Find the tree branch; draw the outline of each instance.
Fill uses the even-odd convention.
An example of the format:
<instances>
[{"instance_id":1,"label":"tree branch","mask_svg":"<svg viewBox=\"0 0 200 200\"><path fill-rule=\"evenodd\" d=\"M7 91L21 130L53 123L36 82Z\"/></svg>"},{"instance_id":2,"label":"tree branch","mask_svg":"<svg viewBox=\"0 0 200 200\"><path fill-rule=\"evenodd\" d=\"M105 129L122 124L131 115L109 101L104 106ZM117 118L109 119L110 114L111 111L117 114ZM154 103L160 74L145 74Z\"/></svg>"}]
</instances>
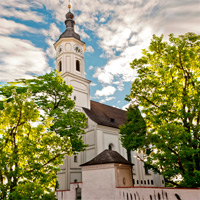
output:
<instances>
[{"instance_id":1,"label":"tree branch","mask_svg":"<svg viewBox=\"0 0 200 200\"><path fill-rule=\"evenodd\" d=\"M140 96L143 98L152 105L159 109L160 109L160 106L157 105L146 97L144 96ZM165 111L169 113L171 114L175 114L174 113L168 110Z\"/></svg>"},{"instance_id":2,"label":"tree branch","mask_svg":"<svg viewBox=\"0 0 200 200\"><path fill-rule=\"evenodd\" d=\"M166 147L179 158L177 160L179 167L179 168L183 173L184 175L185 171L184 168L183 168L179 154L170 147Z\"/></svg>"}]
</instances>

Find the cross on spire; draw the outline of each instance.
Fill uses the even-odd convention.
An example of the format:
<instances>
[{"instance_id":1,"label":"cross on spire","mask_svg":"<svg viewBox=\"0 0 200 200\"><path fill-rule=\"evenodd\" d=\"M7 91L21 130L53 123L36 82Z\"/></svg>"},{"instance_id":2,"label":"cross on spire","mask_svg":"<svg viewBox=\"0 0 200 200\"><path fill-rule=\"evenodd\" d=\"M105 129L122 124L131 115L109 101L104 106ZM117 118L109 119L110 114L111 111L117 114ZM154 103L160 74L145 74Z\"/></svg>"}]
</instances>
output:
<instances>
[{"instance_id":1,"label":"cross on spire","mask_svg":"<svg viewBox=\"0 0 200 200\"><path fill-rule=\"evenodd\" d=\"M70 0L69 1L69 3L68 6L70 12L71 5Z\"/></svg>"}]
</instances>

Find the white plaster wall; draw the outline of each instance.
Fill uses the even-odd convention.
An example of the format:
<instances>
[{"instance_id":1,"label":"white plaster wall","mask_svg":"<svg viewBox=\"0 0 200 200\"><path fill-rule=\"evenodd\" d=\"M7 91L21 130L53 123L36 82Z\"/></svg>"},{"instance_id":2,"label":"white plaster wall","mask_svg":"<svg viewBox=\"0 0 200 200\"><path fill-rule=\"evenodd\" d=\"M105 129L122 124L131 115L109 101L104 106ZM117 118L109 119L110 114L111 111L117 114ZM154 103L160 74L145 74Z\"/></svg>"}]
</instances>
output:
<instances>
[{"instance_id":1,"label":"white plaster wall","mask_svg":"<svg viewBox=\"0 0 200 200\"><path fill-rule=\"evenodd\" d=\"M70 190L58 190L56 191L56 195L58 200L76 200L76 189L77 187L82 188L82 183L78 182L80 183L76 183L70 184Z\"/></svg>"},{"instance_id":2,"label":"white plaster wall","mask_svg":"<svg viewBox=\"0 0 200 200\"><path fill-rule=\"evenodd\" d=\"M58 61L61 60L62 60L63 69L61 73L62 74L66 72L68 72L67 71L82 77L84 78L85 76L84 56L85 48L85 44L78 40L74 38L63 38L54 44L56 51L57 70L58 68ZM83 54L78 54L74 52L74 45L77 44L82 48ZM77 73L75 66L76 60L79 60L81 65L80 64L81 69L80 73ZM59 53L59 49L61 45L63 49L61 53Z\"/></svg>"},{"instance_id":3,"label":"white plaster wall","mask_svg":"<svg viewBox=\"0 0 200 200\"><path fill-rule=\"evenodd\" d=\"M75 89L73 89L73 93L72 95L73 97L76 96L76 101L75 99L76 107L80 107L82 110L82 107L86 107L87 108L89 104L88 99L89 98L87 93L84 93L79 91Z\"/></svg>"},{"instance_id":4,"label":"white plaster wall","mask_svg":"<svg viewBox=\"0 0 200 200\"><path fill-rule=\"evenodd\" d=\"M97 125L97 155L106 149L108 149L109 144L113 144L113 150L114 150L120 153L123 157L127 159L127 157L126 150L122 147L119 136L119 129L105 126Z\"/></svg>"},{"instance_id":5,"label":"white plaster wall","mask_svg":"<svg viewBox=\"0 0 200 200\"><path fill-rule=\"evenodd\" d=\"M93 130L88 130L86 136L85 134L86 138L86 144L90 146L95 145L95 131Z\"/></svg>"},{"instance_id":6,"label":"white plaster wall","mask_svg":"<svg viewBox=\"0 0 200 200\"><path fill-rule=\"evenodd\" d=\"M84 185L83 183L82 196L82 200L96 200L100 199L109 200L115 199L114 193L115 187L115 169L114 164L103 164L105 165L86 166L82 167L82 178Z\"/></svg>"},{"instance_id":7,"label":"white plaster wall","mask_svg":"<svg viewBox=\"0 0 200 200\"><path fill-rule=\"evenodd\" d=\"M108 190L103 190L96 185L96 188L93 188L93 190L87 191L85 187L85 190L82 189L82 200L97 200L95 199L102 200L199 200L200 198L200 189L189 189L163 188L134 187L128 188L116 188ZM84 183L79 183L75 184L71 184L70 186L70 190L68 191L56 191L56 194L58 198L58 200L75 200L75 197L77 185L79 185L80 188L84 188ZM90 198L90 195L93 195L93 198Z\"/></svg>"},{"instance_id":8,"label":"white plaster wall","mask_svg":"<svg viewBox=\"0 0 200 200\"><path fill-rule=\"evenodd\" d=\"M108 133L110 132L105 130L103 133L104 147L104 149L108 149L109 144L112 144L113 145L112 150L118 151L119 153L119 146L118 139L119 141L118 134L117 132L113 133Z\"/></svg>"},{"instance_id":9,"label":"white plaster wall","mask_svg":"<svg viewBox=\"0 0 200 200\"><path fill-rule=\"evenodd\" d=\"M90 108L90 88L89 83L90 85L90 81L87 80L70 73L66 73L62 76L66 83L67 84L72 86L73 88L73 92L70 99L75 100L76 108L77 108L81 111L82 111L82 107L89 108Z\"/></svg>"},{"instance_id":10,"label":"white plaster wall","mask_svg":"<svg viewBox=\"0 0 200 200\"><path fill-rule=\"evenodd\" d=\"M128 187L133 186L132 175L132 167L129 165L117 164L115 165L116 177L116 186L119 187Z\"/></svg>"},{"instance_id":11,"label":"white plaster wall","mask_svg":"<svg viewBox=\"0 0 200 200\"><path fill-rule=\"evenodd\" d=\"M81 163L82 165L81 154L81 153L80 153L76 155L72 155L73 156L69 157L70 161L70 168L81 168L79 167ZM75 158L75 157L76 156L77 162L73 162L76 161Z\"/></svg>"},{"instance_id":12,"label":"white plaster wall","mask_svg":"<svg viewBox=\"0 0 200 200\"><path fill-rule=\"evenodd\" d=\"M95 148L93 147L91 148L87 148L86 153L85 162L86 162L94 158L95 152Z\"/></svg>"},{"instance_id":13,"label":"white plaster wall","mask_svg":"<svg viewBox=\"0 0 200 200\"><path fill-rule=\"evenodd\" d=\"M65 190L70 188L70 183L74 182L74 180L78 180L76 181L81 182L82 180L82 174L81 169L79 165L82 164L82 152L78 154L77 155L77 162L74 162L74 156L76 155L72 155L71 157L66 156L66 160L65 158L63 165L60 165L60 170L57 174L59 186L59 190Z\"/></svg>"},{"instance_id":14,"label":"white plaster wall","mask_svg":"<svg viewBox=\"0 0 200 200\"><path fill-rule=\"evenodd\" d=\"M130 199L139 200L199 200L200 198L200 189L186 189L166 188L140 188L134 187L132 188L116 188L116 199L119 200L132 200Z\"/></svg>"},{"instance_id":15,"label":"white plaster wall","mask_svg":"<svg viewBox=\"0 0 200 200\"><path fill-rule=\"evenodd\" d=\"M145 174L144 163L137 158L138 155L142 160L143 158L143 157L142 153L139 154L138 152L134 151L135 152L131 152L132 159L132 163L134 163L133 170L133 176L135 183L134 185L136 186L153 187L163 187L165 186L165 182L164 181L163 176L157 173L155 173L151 170L148 170L149 174Z\"/></svg>"},{"instance_id":16,"label":"white plaster wall","mask_svg":"<svg viewBox=\"0 0 200 200\"><path fill-rule=\"evenodd\" d=\"M79 182L83 181L82 180L82 173L80 172L74 171L70 173L70 179L71 179L70 183ZM75 180L76 180L76 181L75 182Z\"/></svg>"},{"instance_id":17,"label":"white plaster wall","mask_svg":"<svg viewBox=\"0 0 200 200\"><path fill-rule=\"evenodd\" d=\"M74 174L71 174L77 172L79 173L79 177L78 181L82 181L81 174L81 170L79 166L79 165L88 161L92 159L97 155L106 149L108 149L108 146L111 142L114 146L113 150L115 150L121 154L121 155L127 159L126 152L126 150L122 147L119 136L119 130L115 128L108 127L102 126L97 125L96 123L89 119L88 120L88 127L86 130L86 135L84 135L84 142L89 145L88 146L86 151L78 155L78 163L74 163L73 160L73 156L68 158L68 162L66 159L65 162L65 166L69 166L67 170L66 168L65 175L65 180L64 178L59 176L59 182L61 181L63 186L59 189L68 189L69 187L70 182L74 182ZM133 167L133 173L134 171L133 177L135 180L135 186L156 187L164 187L164 184L162 184L163 177L158 174L153 173L155 172L150 171L150 175L145 175L144 164L135 157L139 154L136 152L132 152L132 161L135 165ZM68 183L67 184L62 182L64 181ZM153 181L153 184L150 182ZM149 179L149 183L148 185L148 181ZM139 182L137 185L137 181ZM146 185L145 183L144 181L146 181Z\"/></svg>"},{"instance_id":18,"label":"white plaster wall","mask_svg":"<svg viewBox=\"0 0 200 200\"><path fill-rule=\"evenodd\" d=\"M59 185L59 190L65 190L66 188L66 181L67 183L66 176L66 172L58 172L57 174Z\"/></svg>"}]
</instances>

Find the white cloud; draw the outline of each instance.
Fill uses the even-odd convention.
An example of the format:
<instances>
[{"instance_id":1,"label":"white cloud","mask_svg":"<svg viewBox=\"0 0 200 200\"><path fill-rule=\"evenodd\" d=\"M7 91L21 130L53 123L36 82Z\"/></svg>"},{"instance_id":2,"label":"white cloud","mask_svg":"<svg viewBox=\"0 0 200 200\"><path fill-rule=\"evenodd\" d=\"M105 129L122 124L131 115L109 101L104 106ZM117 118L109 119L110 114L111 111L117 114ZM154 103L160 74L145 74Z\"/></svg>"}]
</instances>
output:
<instances>
[{"instance_id":1,"label":"white cloud","mask_svg":"<svg viewBox=\"0 0 200 200\"><path fill-rule=\"evenodd\" d=\"M75 26L75 32L77 32L81 37L81 39L89 39L90 38L88 34L83 30L85 29L80 29L79 26Z\"/></svg>"},{"instance_id":2,"label":"white cloud","mask_svg":"<svg viewBox=\"0 0 200 200\"><path fill-rule=\"evenodd\" d=\"M112 86L107 86L105 87L101 90L97 90L95 94L95 96L109 96L114 94L116 90L116 88Z\"/></svg>"},{"instance_id":3,"label":"white cloud","mask_svg":"<svg viewBox=\"0 0 200 200\"><path fill-rule=\"evenodd\" d=\"M0 66L0 81L13 81L14 79L21 78L29 78L33 76L31 75L36 75L44 73L48 71L49 70L46 59L45 55L42 49L35 47L30 41L0 36L0 61L1 59Z\"/></svg>"},{"instance_id":4,"label":"white cloud","mask_svg":"<svg viewBox=\"0 0 200 200\"><path fill-rule=\"evenodd\" d=\"M46 43L50 46L46 49L46 55L51 58L55 58L56 57L56 53L53 43L54 45L55 41L50 39L46 39Z\"/></svg>"},{"instance_id":5,"label":"white cloud","mask_svg":"<svg viewBox=\"0 0 200 200\"><path fill-rule=\"evenodd\" d=\"M103 16L99 21L100 22L104 23L106 20Z\"/></svg>"},{"instance_id":6,"label":"white cloud","mask_svg":"<svg viewBox=\"0 0 200 200\"><path fill-rule=\"evenodd\" d=\"M108 101L110 101L114 99L116 99L116 97L107 97L105 98L101 100L100 99L100 103L104 103Z\"/></svg>"},{"instance_id":7,"label":"white cloud","mask_svg":"<svg viewBox=\"0 0 200 200\"><path fill-rule=\"evenodd\" d=\"M51 23L50 26L49 30L44 30L43 28L42 33L46 36L46 40L45 40L49 47L46 49L46 53L48 57L53 58L57 57L56 56L56 52L54 46L55 41L59 38L58 37L61 33L59 29L56 25L55 23Z\"/></svg>"},{"instance_id":8,"label":"white cloud","mask_svg":"<svg viewBox=\"0 0 200 200\"><path fill-rule=\"evenodd\" d=\"M115 1L109 1L105 0L92 2L90 1L82 1L78 0L73 3L76 9L82 13L78 16L76 16L77 21L87 29L93 30L99 39L99 44L104 53L100 57L110 58L105 67L96 68L96 71L93 77L97 78L102 84L111 84L115 80L120 80L123 82L133 81L136 75L136 73L131 69L129 64L133 59L141 56L141 49L148 47L153 33L154 34L159 35L163 33L167 35L171 33L180 34L184 34L185 32L192 31L200 33L198 26L200 19L199 5L199 0L185 0L181 1L175 0L162 1L154 0L147 1L143 0L127 0L125 5L123 0ZM118 88L118 90L123 90L123 85L121 84ZM101 5L101 9L99 9L100 3ZM97 15L99 21L96 20ZM104 24L100 23L102 22L107 22Z\"/></svg>"},{"instance_id":9,"label":"white cloud","mask_svg":"<svg viewBox=\"0 0 200 200\"><path fill-rule=\"evenodd\" d=\"M102 68L97 68L95 74L92 76L96 78L101 82L104 83L112 84L113 81L116 77L118 81L119 80L125 82L133 81L136 75L135 71L134 70L130 68L130 64L134 58L135 57L141 55L141 52L138 52L137 48L133 46L128 48L122 54L121 52L121 56L112 59Z\"/></svg>"},{"instance_id":10,"label":"white cloud","mask_svg":"<svg viewBox=\"0 0 200 200\"><path fill-rule=\"evenodd\" d=\"M5 18L0 18L0 25L1 23L0 30L0 35L7 35L14 34L24 31L34 33L38 32L36 30L36 29L29 27L23 24L17 23L11 20L3 19Z\"/></svg>"},{"instance_id":11,"label":"white cloud","mask_svg":"<svg viewBox=\"0 0 200 200\"><path fill-rule=\"evenodd\" d=\"M98 85L95 83L90 83L90 86L94 87Z\"/></svg>"},{"instance_id":12,"label":"white cloud","mask_svg":"<svg viewBox=\"0 0 200 200\"><path fill-rule=\"evenodd\" d=\"M123 106L122 109L123 110L127 110L127 109L130 105L131 103L129 101L129 103Z\"/></svg>"},{"instance_id":13,"label":"white cloud","mask_svg":"<svg viewBox=\"0 0 200 200\"><path fill-rule=\"evenodd\" d=\"M89 66L89 70L91 70L95 68L93 66Z\"/></svg>"},{"instance_id":14,"label":"white cloud","mask_svg":"<svg viewBox=\"0 0 200 200\"><path fill-rule=\"evenodd\" d=\"M93 53L94 53L94 50L92 46L87 46L86 48L86 52Z\"/></svg>"},{"instance_id":15,"label":"white cloud","mask_svg":"<svg viewBox=\"0 0 200 200\"><path fill-rule=\"evenodd\" d=\"M0 1L0 7L1 13L0 11L0 16L7 17L13 17L27 21L28 20L38 22L43 22L43 18L41 14L35 11L32 11L31 8L35 8L36 5L33 3L28 2L30 1L22 0L23 1L15 0L7 0L5 1Z\"/></svg>"},{"instance_id":16,"label":"white cloud","mask_svg":"<svg viewBox=\"0 0 200 200\"><path fill-rule=\"evenodd\" d=\"M82 39L90 39L88 30L98 39L98 43L104 53L100 56L108 58L108 62L103 67L99 68L95 67L96 71L94 77L98 79L101 84L112 84L117 81L120 83L116 86L118 90L123 90L123 82L132 81L136 74L130 67L129 64L133 59L141 56L141 49L148 47L152 34L160 35L162 32L166 35L172 32L176 34L183 34L189 31L200 33L198 24L200 20L199 4L199 0L170 0L166 1L152 0L127 0L125 4L122 0L115 1L105 0L98 1L80 0L72 1L72 11L78 12L75 16L76 25L75 28L80 35ZM66 1L62 0L57 1L53 0L37 0L33 1L25 0L8 0L4 1L0 1L0 16L15 17L19 19L45 23L45 17L37 8L46 8L58 22L64 22L65 18L64 14L67 12L67 5ZM24 31L34 32L34 29L27 30L27 26L7 20L8 24L1 21L0 33L4 35L7 34L15 34ZM46 51L50 58L55 57L55 52L52 44L53 44L60 34L59 30L55 24L51 24L49 30L43 32L47 37L46 41L49 46ZM38 49L41 54L45 59L43 50ZM11 50L8 54L11 55L12 49Z\"/></svg>"},{"instance_id":17,"label":"white cloud","mask_svg":"<svg viewBox=\"0 0 200 200\"><path fill-rule=\"evenodd\" d=\"M113 75L109 73L108 72L107 74L105 70L101 68L97 68L97 69L94 75L93 76L94 78L98 78L99 81L103 83L106 83L111 84L111 83L113 79Z\"/></svg>"},{"instance_id":18,"label":"white cloud","mask_svg":"<svg viewBox=\"0 0 200 200\"><path fill-rule=\"evenodd\" d=\"M51 23L50 26L49 30L47 30L43 29L42 32L44 35L52 40L54 40L54 43L56 41L61 33L59 29L56 25L55 23Z\"/></svg>"}]
</instances>

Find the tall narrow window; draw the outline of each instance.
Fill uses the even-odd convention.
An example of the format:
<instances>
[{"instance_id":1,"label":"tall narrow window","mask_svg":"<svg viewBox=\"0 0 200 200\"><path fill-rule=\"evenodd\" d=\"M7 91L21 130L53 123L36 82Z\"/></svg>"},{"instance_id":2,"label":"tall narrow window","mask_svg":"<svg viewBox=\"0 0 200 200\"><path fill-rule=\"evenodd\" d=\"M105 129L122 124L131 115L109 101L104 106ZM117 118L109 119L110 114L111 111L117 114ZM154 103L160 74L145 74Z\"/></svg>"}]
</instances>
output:
<instances>
[{"instance_id":1,"label":"tall narrow window","mask_svg":"<svg viewBox=\"0 0 200 200\"><path fill-rule=\"evenodd\" d=\"M61 72L62 70L62 62L60 60L58 67L58 71Z\"/></svg>"},{"instance_id":2,"label":"tall narrow window","mask_svg":"<svg viewBox=\"0 0 200 200\"><path fill-rule=\"evenodd\" d=\"M74 162L77 163L78 161L78 159L76 155L74 155Z\"/></svg>"},{"instance_id":3,"label":"tall narrow window","mask_svg":"<svg viewBox=\"0 0 200 200\"><path fill-rule=\"evenodd\" d=\"M79 71L80 71L80 61L76 60L76 70Z\"/></svg>"}]
</instances>

